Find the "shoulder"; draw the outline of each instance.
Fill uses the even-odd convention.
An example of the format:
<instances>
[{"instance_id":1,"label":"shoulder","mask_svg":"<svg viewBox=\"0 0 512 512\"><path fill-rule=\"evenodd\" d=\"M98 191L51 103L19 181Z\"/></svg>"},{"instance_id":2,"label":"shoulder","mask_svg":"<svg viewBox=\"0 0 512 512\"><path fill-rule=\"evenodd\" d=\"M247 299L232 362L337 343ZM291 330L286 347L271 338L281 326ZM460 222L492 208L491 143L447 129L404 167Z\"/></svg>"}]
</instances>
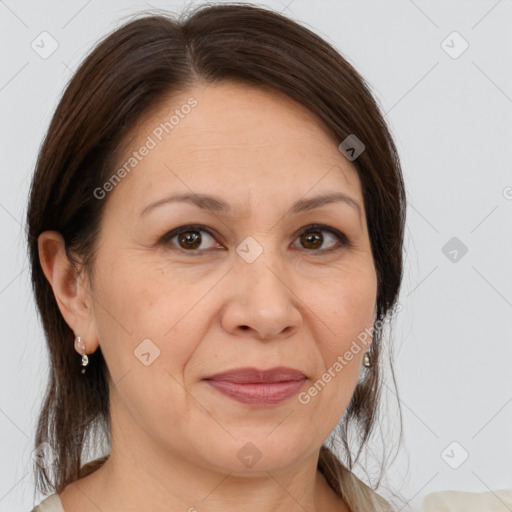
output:
<instances>
[{"instance_id":1,"label":"shoulder","mask_svg":"<svg viewBox=\"0 0 512 512\"><path fill-rule=\"evenodd\" d=\"M52 495L43 500L40 504L35 507L31 512L65 512L63 508L61 500L58 494L52 494Z\"/></svg>"}]
</instances>

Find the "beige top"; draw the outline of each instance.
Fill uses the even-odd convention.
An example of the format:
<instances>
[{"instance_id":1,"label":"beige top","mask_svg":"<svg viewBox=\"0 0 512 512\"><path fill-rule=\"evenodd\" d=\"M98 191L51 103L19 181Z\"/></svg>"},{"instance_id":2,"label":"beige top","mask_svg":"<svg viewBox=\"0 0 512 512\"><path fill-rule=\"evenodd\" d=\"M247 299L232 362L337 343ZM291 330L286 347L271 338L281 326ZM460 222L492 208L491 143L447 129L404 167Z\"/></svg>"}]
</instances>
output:
<instances>
[{"instance_id":1,"label":"beige top","mask_svg":"<svg viewBox=\"0 0 512 512\"><path fill-rule=\"evenodd\" d=\"M65 512L60 498L58 494L52 494L41 502L41 503L34 508L31 512Z\"/></svg>"},{"instance_id":2,"label":"beige top","mask_svg":"<svg viewBox=\"0 0 512 512\"><path fill-rule=\"evenodd\" d=\"M425 496L423 500L422 509L423 512L458 512L462 511L467 512L507 512L512 510L512 490L501 489L488 492L478 493L462 491L441 491L433 492Z\"/></svg>"},{"instance_id":3,"label":"beige top","mask_svg":"<svg viewBox=\"0 0 512 512\"><path fill-rule=\"evenodd\" d=\"M485 510L491 512L511 511L507 504L512 505L512 491L508 490L499 490L494 492L477 493L450 491L435 492L428 495L424 498L422 510L424 512L467 511L478 511ZM45 499L30 512L65 512L58 494L53 494Z\"/></svg>"},{"instance_id":4,"label":"beige top","mask_svg":"<svg viewBox=\"0 0 512 512\"><path fill-rule=\"evenodd\" d=\"M31 512L65 512L59 494L55 493L43 500L40 504L33 508ZM110 454L107 455L89 462L82 466L80 476L84 477L91 473L102 466L105 461L109 458Z\"/></svg>"}]
</instances>

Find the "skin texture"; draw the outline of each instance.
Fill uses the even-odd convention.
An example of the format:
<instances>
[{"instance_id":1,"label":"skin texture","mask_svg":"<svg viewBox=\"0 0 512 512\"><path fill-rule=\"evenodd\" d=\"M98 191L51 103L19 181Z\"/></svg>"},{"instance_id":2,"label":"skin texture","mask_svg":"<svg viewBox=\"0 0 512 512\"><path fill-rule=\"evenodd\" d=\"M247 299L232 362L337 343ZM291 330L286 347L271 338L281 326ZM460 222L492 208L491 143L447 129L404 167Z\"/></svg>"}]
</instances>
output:
<instances>
[{"instance_id":1,"label":"skin texture","mask_svg":"<svg viewBox=\"0 0 512 512\"><path fill-rule=\"evenodd\" d=\"M66 511L233 511L255 512L349 510L317 470L319 450L344 413L358 381L365 345L307 405L299 402L297 396L267 408L241 404L211 388L203 378L233 368L251 366L265 369L282 365L302 370L308 379L302 391L313 385L374 321L377 285L359 179L355 167L338 151L337 142L310 111L282 94L231 82L199 84L165 102L141 123L127 146L126 159L145 142L154 129L192 96L199 103L158 143L150 152L107 195L92 283L84 276L73 276L59 233L46 231L39 239L41 262L67 324L84 340L90 359L100 345L111 375L112 450L109 461L94 473L68 486L60 496ZM231 205L231 213L210 212L185 203L168 203L139 215L148 204L175 193L216 194ZM341 191L359 203L361 212L342 201L297 214L285 214L295 200ZM161 241L168 231L191 224L201 224L211 229L213 237L200 230L201 244L179 243L179 237ZM352 245L345 246L328 232L316 230L318 243L301 234L312 222L330 226L345 234ZM237 253L236 248L250 235L264 251L250 264ZM248 442L255 446L261 457L253 467L247 467L237 456ZM151 339L150 353L159 355L147 367L134 353L144 339Z\"/></svg>"}]
</instances>

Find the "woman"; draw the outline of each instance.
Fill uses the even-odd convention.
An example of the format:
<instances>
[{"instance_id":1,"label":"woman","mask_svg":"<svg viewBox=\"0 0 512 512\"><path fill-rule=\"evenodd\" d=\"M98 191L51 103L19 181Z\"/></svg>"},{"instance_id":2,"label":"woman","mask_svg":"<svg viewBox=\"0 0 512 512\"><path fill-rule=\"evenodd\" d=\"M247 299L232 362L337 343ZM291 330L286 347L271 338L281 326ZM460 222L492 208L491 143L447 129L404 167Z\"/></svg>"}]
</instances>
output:
<instances>
[{"instance_id":1,"label":"woman","mask_svg":"<svg viewBox=\"0 0 512 512\"><path fill-rule=\"evenodd\" d=\"M38 158L28 208L28 238L33 284L50 351L51 382L39 419L34 447L43 454L35 468L40 492L54 492L35 511L236 510L381 511L392 507L351 472L376 423L380 392L381 328L396 304L402 275L402 246L405 217L405 194L398 156L389 132L365 81L331 46L307 29L281 15L251 4L197 7L185 20L150 14L126 23L99 43L73 76L58 106ZM82 466L88 443L104 447L106 455ZM326 444L332 433L342 449L344 461ZM350 429L360 438L359 454L352 459L353 444Z\"/></svg>"}]
</instances>

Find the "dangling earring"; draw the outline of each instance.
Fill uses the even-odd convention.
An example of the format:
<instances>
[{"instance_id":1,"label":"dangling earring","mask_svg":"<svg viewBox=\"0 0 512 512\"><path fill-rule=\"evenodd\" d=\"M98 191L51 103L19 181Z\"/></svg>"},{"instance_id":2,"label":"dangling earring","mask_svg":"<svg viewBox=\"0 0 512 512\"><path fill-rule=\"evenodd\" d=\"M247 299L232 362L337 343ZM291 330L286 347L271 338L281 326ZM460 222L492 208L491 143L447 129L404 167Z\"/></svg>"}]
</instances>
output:
<instances>
[{"instance_id":1,"label":"dangling earring","mask_svg":"<svg viewBox=\"0 0 512 512\"><path fill-rule=\"evenodd\" d=\"M363 365L368 368L371 367L371 362L370 357L367 351L366 353L365 351L363 361Z\"/></svg>"},{"instance_id":2,"label":"dangling earring","mask_svg":"<svg viewBox=\"0 0 512 512\"><path fill-rule=\"evenodd\" d=\"M84 368L82 368L81 373L84 374L85 372L85 367L87 366L89 361L86 352L85 340L82 347L81 341L81 337L77 335L76 342L77 344L84 349L84 354L83 352L82 357L81 364Z\"/></svg>"}]
</instances>

